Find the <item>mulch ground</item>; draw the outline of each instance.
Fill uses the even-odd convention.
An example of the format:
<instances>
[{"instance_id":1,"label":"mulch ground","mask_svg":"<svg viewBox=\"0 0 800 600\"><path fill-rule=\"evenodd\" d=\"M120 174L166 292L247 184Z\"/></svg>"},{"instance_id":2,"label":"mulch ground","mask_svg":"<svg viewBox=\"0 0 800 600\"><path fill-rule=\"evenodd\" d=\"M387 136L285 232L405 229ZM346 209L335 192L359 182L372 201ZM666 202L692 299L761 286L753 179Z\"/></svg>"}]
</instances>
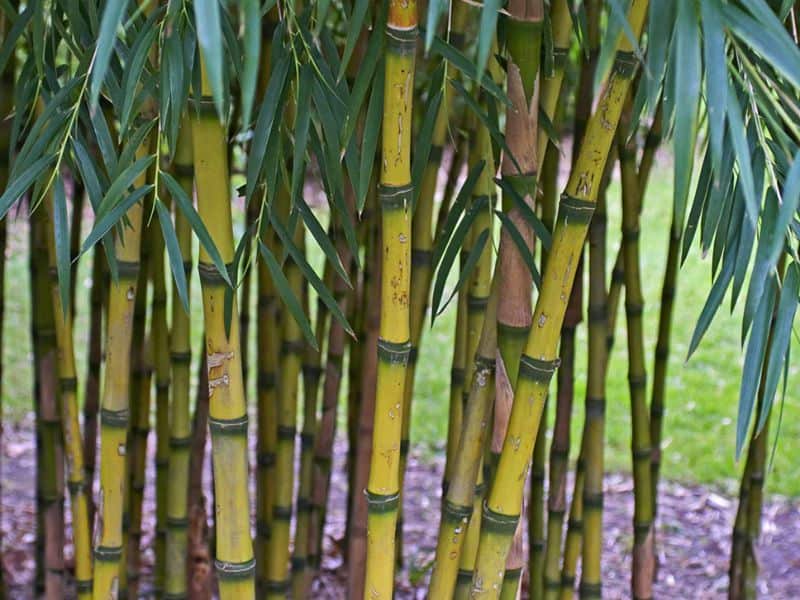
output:
<instances>
[{"instance_id":1,"label":"mulch ground","mask_svg":"<svg viewBox=\"0 0 800 600\"><path fill-rule=\"evenodd\" d=\"M657 536L660 567L653 594L658 598L724 599L727 594L727 574L732 522L736 509L736 499L709 487L666 482L661 487ZM25 418L20 423L5 427L2 452L2 559L10 598L33 598L35 501L34 494L35 453L31 418ZM425 598L426 570L432 559L438 522L442 460L436 458L423 461L411 456L407 478L405 544L407 565L399 582L396 599ZM764 506L762 534L757 553L760 568L759 593L761 597L775 599L800 599L800 501L770 496ZM604 545L604 597L613 599L629 597L629 585L632 508L632 482L628 475L610 474L605 480ZM336 466L325 543L326 553L319 578L315 581L313 595L316 600L344 598L345 569L342 559L346 481L339 459ZM145 515L154 515L152 492L145 497ZM146 549L151 542L153 525L146 523L143 544ZM143 555L146 565L152 561L152 551L146 550ZM345 455L345 446L337 446L337 458ZM71 547L66 547L67 560L71 554ZM141 591L148 589L144 580Z\"/></svg>"}]
</instances>

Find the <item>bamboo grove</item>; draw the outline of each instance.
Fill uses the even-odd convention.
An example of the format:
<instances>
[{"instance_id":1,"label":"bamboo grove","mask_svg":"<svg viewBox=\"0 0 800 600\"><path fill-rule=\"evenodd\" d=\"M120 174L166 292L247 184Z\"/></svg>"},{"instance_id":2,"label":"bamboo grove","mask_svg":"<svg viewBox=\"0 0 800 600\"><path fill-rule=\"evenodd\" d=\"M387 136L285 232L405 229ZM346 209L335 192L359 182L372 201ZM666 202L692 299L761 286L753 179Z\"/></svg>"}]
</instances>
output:
<instances>
[{"instance_id":1,"label":"bamboo grove","mask_svg":"<svg viewBox=\"0 0 800 600\"><path fill-rule=\"evenodd\" d=\"M800 119L799 4L789 1L514 0L454 1L148 0L137 1L3 0L0 5L0 241L15 227L28 232L33 386L37 471L33 593L48 598L311 598L327 545L334 471L342 461L347 484L343 552L347 577L338 597L389 599L409 560L403 529L416 515L403 510L419 375L431 324L447 310L453 314L451 371L439 364L447 416L443 479L425 482L432 497L441 492L439 527L422 584L430 598L598 598L602 596L603 496L606 405L622 402L630 411L632 497L630 597L652 599L658 556L656 532L665 412L671 403L667 369L673 319L697 318L690 356L726 298L741 306L742 371L735 442L744 465L730 552L730 599L755 597L770 423L788 373L792 328L800 290ZM638 237L658 152L672 156L674 193L666 262L658 274L642 266L647 250ZM700 315L673 315L682 262L710 256L712 284ZM627 353L628 398L606 397L611 350ZM587 356L586 398L576 398L576 362ZM658 328L649 332L643 319L644 303L659 304ZM7 252L0 261L0 311L8 295ZM643 279L662 279L661 298L645 298ZM90 291L77 286L79 264L89 271ZM620 232L609 228L611 209L622 214ZM88 332L75 325L81 310L88 314ZM654 357L645 353L645 339L656 339ZM579 414L581 436L570 439Z\"/></svg>"}]
</instances>

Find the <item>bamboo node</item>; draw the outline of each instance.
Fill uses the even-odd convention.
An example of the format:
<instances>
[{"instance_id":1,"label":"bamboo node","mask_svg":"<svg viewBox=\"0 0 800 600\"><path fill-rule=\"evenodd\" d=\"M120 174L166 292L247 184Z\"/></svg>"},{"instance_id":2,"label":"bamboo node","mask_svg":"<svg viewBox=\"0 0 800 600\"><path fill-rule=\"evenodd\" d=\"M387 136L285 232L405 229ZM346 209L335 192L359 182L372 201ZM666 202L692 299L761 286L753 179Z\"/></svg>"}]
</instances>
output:
<instances>
[{"instance_id":1,"label":"bamboo node","mask_svg":"<svg viewBox=\"0 0 800 600\"><path fill-rule=\"evenodd\" d=\"M214 368L221 366L227 361L232 359L234 356L234 352L230 351L231 352L218 352L212 353L207 355L207 367L209 371Z\"/></svg>"},{"instance_id":2,"label":"bamboo node","mask_svg":"<svg viewBox=\"0 0 800 600\"><path fill-rule=\"evenodd\" d=\"M256 563L254 558L249 560L241 562L235 562L215 560L215 566L217 573L218 579L244 579L252 577L255 572Z\"/></svg>"}]
</instances>

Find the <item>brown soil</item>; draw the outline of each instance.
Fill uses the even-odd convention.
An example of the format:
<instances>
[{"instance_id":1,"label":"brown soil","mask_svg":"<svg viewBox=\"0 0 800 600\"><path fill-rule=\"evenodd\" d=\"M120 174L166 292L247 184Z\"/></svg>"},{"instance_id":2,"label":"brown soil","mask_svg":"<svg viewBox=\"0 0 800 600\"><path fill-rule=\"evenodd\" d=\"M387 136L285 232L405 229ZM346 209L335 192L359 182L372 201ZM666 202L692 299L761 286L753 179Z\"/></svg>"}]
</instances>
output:
<instances>
[{"instance_id":1,"label":"brown soil","mask_svg":"<svg viewBox=\"0 0 800 600\"><path fill-rule=\"evenodd\" d=\"M726 598L728 558L732 523L737 500L708 487L667 482L661 488L657 537L660 568L654 590L655 598ZM32 430L32 418L28 417L4 430L2 461L2 560L10 598L31 598L34 569L35 515L34 486L35 460ZM432 559L438 522L442 460L438 458L421 460L411 456L406 483L405 505L407 510L405 537L406 567L400 575L396 599L424 598L427 573ZM766 599L800 599L800 501L770 496L764 507L762 534L757 553L760 569L759 594ZM629 597L629 582L632 508L632 482L628 475L610 474L605 482L604 597L613 599ZM342 559L346 481L341 463L346 453L344 444L338 446L322 570L314 585L314 600L344 598L343 585L346 575ZM145 523L144 562L148 565L154 560L151 549L153 521ZM154 506L151 485L147 486L145 514L152 518ZM154 463L150 460L148 481L152 483ZM147 572L141 590L147 592ZM66 549L68 564L71 551L69 545Z\"/></svg>"}]
</instances>

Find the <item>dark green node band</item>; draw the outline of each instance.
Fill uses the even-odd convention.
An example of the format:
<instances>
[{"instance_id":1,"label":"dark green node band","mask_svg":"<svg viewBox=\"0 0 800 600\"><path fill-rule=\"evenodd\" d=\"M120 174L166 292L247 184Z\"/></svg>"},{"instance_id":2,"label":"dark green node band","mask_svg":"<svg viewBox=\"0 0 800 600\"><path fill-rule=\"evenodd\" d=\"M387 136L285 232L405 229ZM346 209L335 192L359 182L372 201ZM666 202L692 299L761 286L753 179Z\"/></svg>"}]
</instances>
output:
<instances>
[{"instance_id":1,"label":"dark green node band","mask_svg":"<svg viewBox=\"0 0 800 600\"><path fill-rule=\"evenodd\" d=\"M498 338L521 339L527 339L530 330L529 326L515 326L497 322Z\"/></svg>"},{"instance_id":2,"label":"dark green node band","mask_svg":"<svg viewBox=\"0 0 800 600\"><path fill-rule=\"evenodd\" d=\"M94 557L96 561L103 562L116 562L120 560L122 553L122 546L113 547L105 546L97 546L94 550Z\"/></svg>"},{"instance_id":3,"label":"dark green node band","mask_svg":"<svg viewBox=\"0 0 800 600\"><path fill-rule=\"evenodd\" d=\"M603 323L607 321L607 305L604 304L599 306L589 306L588 311L588 317L589 323Z\"/></svg>"},{"instance_id":4,"label":"dark green node band","mask_svg":"<svg viewBox=\"0 0 800 600\"><path fill-rule=\"evenodd\" d=\"M665 410L663 406L660 406L651 404L651 409L650 411L651 417L657 418L661 418L664 416Z\"/></svg>"},{"instance_id":5,"label":"dark green node band","mask_svg":"<svg viewBox=\"0 0 800 600\"><path fill-rule=\"evenodd\" d=\"M408 439L402 439L400 443L400 453L402 456L406 456L408 454L410 443Z\"/></svg>"},{"instance_id":6,"label":"dark green node band","mask_svg":"<svg viewBox=\"0 0 800 600\"><path fill-rule=\"evenodd\" d=\"M174 174L179 177L193 177L194 173L194 168L193 164L180 164L174 161L172 168Z\"/></svg>"},{"instance_id":7,"label":"dark green node band","mask_svg":"<svg viewBox=\"0 0 800 600\"><path fill-rule=\"evenodd\" d=\"M598 598L602 597L602 585L598 583L599 584L590 584L582 582L579 589L581 598Z\"/></svg>"},{"instance_id":8,"label":"dark green node band","mask_svg":"<svg viewBox=\"0 0 800 600\"><path fill-rule=\"evenodd\" d=\"M572 518L568 520L568 528L576 532L581 532L583 529L583 521L578 519Z\"/></svg>"},{"instance_id":9,"label":"dark green node band","mask_svg":"<svg viewBox=\"0 0 800 600\"><path fill-rule=\"evenodd\" d=\"M592 493L584 492L583 499L584 508L592 508L603 509L603 493Z\"/></svg>"},{"instance_id":10,"label":"dark green node band","mask_svg":"<svg viewBox=\"0 0 800 600\"><path fill-rule=\"evenodd\" d=\"M257 454L257 465L260 467L269 467L274 466L275 462L275 452L261 452Z\"/></svg>"},{"instance_id":11,"label":"dark green node band","mask_svg":"<svg viewBox=\"0 0 800 600\"><path fill-rule=\"evenodd\" d=\"M85 580L81 580L75 579L76 591L79 593L87 593L92 591L93 587L93 580L91 579Z\"/></svg>"},{"instance_id":12,"label":"dark green node band","mask_svg":"<svg viewBox=\"0 0 800 600\"><path fill-rule=\"evenodd\" d=\"M488 370L492 372L496 369L496 357L487 357L479 355L476 355L474 359L475 370Z\"/></svg>"},{"instance_id":13,"label":"dark green node band","mask_svg":"<svg viewBox=\"0 0 800 600\"><path fill-rule=\"evenodd\" d=\"M624 78L629 79L633 76L638 65L638 60L634 52L618 50L615 57L613 68L615 72Z\"/></svg>"},{"instance_id":14,"label":"dark green node band","mask_svg":"<svg viewBox=\"0 0 800 600\"><path fill-rule=\"evenodd\" d=\"M258 520L256 526L257 536L263 538L271 538L271 528L268 522L262 520Z\"/></svg>"},{"instance_id":15,"label":"dark green node band","mask_svg":"<svg viewBox=\"0 0 800 600\"><path fill-rule=\"evenodd\" d=\"M558 358L548 361L533 358L523 353L520 360L518 377L545 384L549 384L552 377L561 362Z\"/></svg>"},{"instance_id":16,"label":"dark green node band","mask_svg":"<svg viewBox=\"0 0 800 600\"><path fill-rule=\"evenodd\" d=\"M229 579L244 579L254 576L256 563L255 559L251 559L243 562L234 562L215 560L215 566L218 578L222 580Z\"/></svg>"},{"instance_id":17,"label":"dark green node band","mask_svg":"<svg viewBox=\"0 0 800 600\"><path fill-rule=\"evenodd\" d=\"M223 276L213 263L202 263L201 261L198 265L198 273L201 283L212 286L227 286L228 284ZM225 265L227 271L230 272L232 269L232 263L230 263Z\"/></svg>"},{"instance_id":18,"label":"dark green node band","mask_svg":"<svg viewBox=\"0 0 800 600\"><path fill-rule=\"evenodd\" d=\"M186 593L170 593L166 592L161 597L165 600L186 600L188 596Z\"/></svg>"},{"instance_id":19,"label":"dark green node band","mask_svg":"<svg viewBox=\"0 0 800 600\"><path fill-rule=\"evenodd\" d=\"M550 579L546 577L544 579L544 588L548 590L556 590L561 589L562 585L561 581L557 580Z\"/></svg>"},{"instance_id":20,"label":"dark green node band","mask_svg":"<svg viewBox=\"0 0 800 600\"><path fill-rule=\"evenodd\" d=\"M73 392L77 390L77 377L70 377L68 378L59 378L59 382L60 388L62 392Z\"/></svg>"},{"instance_id":21,"label":"dark green node band","mask_svg":"<svg viewBox=\"0 0 800 600\"><path fill-rule=\"evenodd\" d=\"M485 311L489 298L485 297L474 296L468 293L467 300L467 306L468 312L480 312Z\"/></svg>"},{"instance_id":22,"label":"dark green node band","mask_svg":"<svg viewBox=\"0 0 800 600\"><path fill-rule=\"evenodd\" d=\"M290 340L284 341L281 345L280 352L285 355L290 354L299 354L303 352L305 344L301 338L300 340Z\"/></svg>"},{"instance_id":23,"label":"dark green node band","mask_svg":"<svg viewBox=\"0 0 800 600\"><path fill-rule=\"evenodd\" d=\"M621 269L613 268L612 271L612 282L620 284L624 283L624 270L620 268Z\"/></svg>"},{"instance_id":24,"label":"dark green node band","mask_svg":"<svg viewBox=\"0 0 800 600\"><path fill-rule=\"evenodd\" d=\"M473 576L473 570L459 569L457 576L457 583L464 584L470 584L472 580Z\"/></svg>"},{"instance_id":25,"label":"dark green node band","mask_svg":"<svg viewBox=\"0 0 800 600\"><path fill-rule=\"evenodd\" d=\"M429 161L436 164L440 163L442 156L443 152L443 148L441 145L437 145L433 144L430 148L429 153Z\"/></svg>"},{"instance_id":26,"label":"dark green node band","mask_svg":"<svg viewBox=\"0 0 800 600\"><path fill-rule=\"evenodd\" d=\"M292 572L300 572L304 571L307 567L308 563L307 559L303 557L292 557L291 562L290 560L291 568Z\"/></svg>"},{"instance_id":27,"label":"dark green node band","mask_svg":"<svg viewBox=\"0 0 800 600\"><path fill-rule=\"evenodd\" d=\"M581 199L564 193L561 197L558 210L558 220L567 224L577 224L586 225L591 221L595 208L595 203L590 201Z\"/></svg>"},{"instance_id":28,"label":"dark green node band","mask_svg":"<svg viewBox=\"0 0 800 600\"><path fill-rule=\"evenodd\" d=\"M191 351L186 352L171 352L170 355L171 360L173 363L186 364L191 364Z\"/></svg>"},{"instance_id":29,"label":"dark green node band","mask_svg":"<svg viewBox=\"0 0 800 600\"><path fill-rule=\"evenodd\" d=\"M240 417L229 419L217 419L209 416L208 421L209 429L212 434L246 436L248 424L248 416L245 414Z\"/></svg>"},{"instance_id":30,"label":"dark green node band","mask_svg":"<svg viewBox=\"0 0 800 600\"><path fill-rule=\"evenodd\" d=\"M553 47L552 52L553 62L554 68L559 70L564 69L567 63L569 51L569 48Z\"/></svg>"},{"instance_id":31,"label":"dark green node band","mask_svg":"<svg viewBox=\"0 0 800 600\"><path fill-rule=\"evenodd\" d=\"M464 384L465 379L465 373L463 368L452 368L451 371L451 386L455 386Z\"/></svg>"},{"instance_id":32,"label":"dark green node band","mask_svg":"<svg viewBox=\"0 0 800 600\"><path fill-rule=\"evenodd\" d=\"M587 396L585 403L586 417L595 417L602 416L605 411L605 397L599 397Z\"/></svg>"},{"instance_id":33,"label":"dark green node band","mask_svg":"<svg viewBox=\"0 0 800 600\"><path fill-rule=\"evenodd\" d=\"M313 448L315 437L313 433L307 433L303 432L300 436L301 444L301 448L304 450L309 450Z\"/></svg>"},{"instance_id":34,"label":"dark green node band","mask_svg":"<svg viewBox=\"0 0 800 600\"><path fill-rule=\"evenodd\" d=\"M399 52L401 54L413 54L416 49L416 45L418 30L416 26L409 28L399 28L387 23L386 29L386 33L389 51Z\"/></svg>"},{"instance_id":35,"label":"dark green node band","mask_svg":"<svg viewBox=\"0 0 800 600\"><path fill-rule=\"evenodd\" d=\"M159 393L163 393L161 394L168 392L170 387L171 383L170 381L164 381L160 382L157 382L155 388L156 386L156 392Z\"/></svg>"},{"instance_id":36,"label":"dark green node band","mask_svg":"<svg viewBox=\"0 0 800 600\"><path fill-rule=\"evenodd\" d=\"M575 575L561 575L561 585L568 588L573 589L575 584Z\"/></svg>"},{"instance_id":37,"label":"dark green node band","mask_svg":"<svg viewBox=\"0 0 800 600\"><path fill-rule=\"evenodd\" d=\"M444 519L449 522L459 523L463 521L469 521L471 517L473 510L472 506L459 505L454 503L449 500L445 499L443 503L442 510Z\"/></svg>"},{"instance_id":38,"label":"dark green node band","mask_svg":"<svg viewBox=\"0 0 800 600\"><path fill-rule=\"evenodd\" d=\"M412 266L417 267L427 267L431 266L432 262L432 250L414 249L412 247L411 256L411 262Z\"/></svg>"},{"instance_id":39,"label":"dark green node band","mask_svg":"<svg viewBox=\"0 0 800 600\"><path fill-rule=\"evenodd\" d=\"M381 362L397 365L407 365L411 347L410 341L399 343L392 342L379 338L377 345L378 358Z\"/></svg>"},{"instance_id":40,"label":"dark green node band","mask_svg":"<svg viewBox=\"0 0 800 600\"><path fill-rule=\"evenodd\" d=\"M302 369L303 377L314 381L319 380L322 374L322 368L317 365L303 365Z\"/></svg>"},{"instance_id":41,"label":"dark green node band","mask_svg":"<svg viewBox=\"0 0 800 600\"><path fill-rule=\"evenodd\" d=\"M648 447L644 448L637 448L632 451L632 456L634 461L650 460L652 456L652 448Z\"/></svg>"},{"instance_id":42,"label":"dark green node band","mask_svg":"<svg viewBox=\"0 0 800 600\"><path fill-rule=\"evenodd\" d=\"M513 535L516 529L519 519L519 515L507 515L493 511L484 501L482 515L482 528L486 528L487 532L497 533L503 535Z\"/></svg>"},{"instance_id":43,"label":"dark green node band","mask_svg":"<svg viewBox=\"0 0 800 600\"><path fill-rule=\"evenodd\" d=\"M630 387L634 389L640 389L646 387L646 375L637 376L635 375L629 375L628 379Z\"/></svg>"},{"instance_id":44,"label":"dark green node band","mask_svg":"<svg viewBox=\"0 0 800 600\"><path fill-rule=\"evenodd\" d=\"M85 483L82 479L78 481L68 481L67 486L68 490L71 495L76 495L82 492L85 488Z\"/></svg>"},{"instance_id":45,"label":"dark green node band","mask_svg":"<svg viewBox=\"0 0 800 600\"><path fill-rule=\"evenodd\" d=\"M651 520L646 522L633 522L634 536L636 541L640 542L651 532L652 528L652 524Z\"/></svg>"},{"instance_id":46,"label":"dark green node band","mask_svg":"<svg viewBox=\"0 0 800 600\"><path fill-rule=\"evenodd\" d=\"M186 517L171 517L167 516L166 523L168 529L172 529L183 530L187 529L189 525L189 519Z\"/></svg>"},{"instance_id":47,"label":"dark green node band","mask_svg":"<svg viewBox=\"0 0 800 600\"><path fill-rule=\"evenodd\" d=\"M128 427L130 413L128 409L124 409L116 411L105 408L101 408L100 414L101 418L101 424L113 428L122 428L127 429Z\"/></svg>"},{"instance_id":48,"label":"dark green node band","mask_svg":"<svg viewBox=\"0 0 800 600\"><path fill-rule=\"evenodd\" d=\"M640 230L638 227L633 229L627 229L623 230L622 235L622 239L624 243L632 244L633 243L638 242L640 235Z\"/></svg>"},{"instance_id":49,"label":"dark green node band","mask_svg":"<svg viewBox=\"0 0 800 600\"><path fill-rule=\"evenodd\" d=\"M368 506L368 512L374 514L392 512L396 510L399 504L399 493L385 495L375 494L365 489L365 494Z\"/></svg>"},{"instance_id":50,"label":"dark green node band","mask_svg":"<svg viewBox=\"0 0 800 600\"><path fill-rule=\"evenodd\" d=\"M262 391L266 391L275 388L276 382L276 378L274 373L270 372L260 371L258 374L258 389Z\"/></svg>"},{"instance_id":51,"label":"dark green node band","mask_svg":"<svg viewBox=\"0 0 800 600\"><path fill-rule=\"evenodd\" d=\"M545 544L544 540L536 540L531 542L531 549L535 552L541 552L545 549Z\"/></svg>"},{"instance_id":52,"label":"dark green node band","mask_svg":"<svg viewBox=\"0 0 800 600\"><path fill-rule=\"evenodd\" d=\"M296 434L296 428L293 426L278 425L277 430L277 439L285 441L294 441Z\"/></svg>"},{"instance_id":53,"label":"dark green node band","mask_svg":"<svg viewBox=\"0 0 800 600\"><path fill-rule=\"evenodd\" d=\"M204 96L199 99L195 97L191 96L188 99L188 103L192 110L193 110L199 115L207 118L216 117L216 109L213 98Z\"/></svg>"},{"instance_id":54,"label":"dark green node band","mask_svg":"<svg viewBox=\"0 0 800 600\"><path fill-rule=\"evenodd\" d=\"M409 351L408 360L407 364L411 365L415 365L417 361L418 355L418 348L412 345Z\"/></svg>"},{"instance_id":55,"label":"dark green node band","mask_svg":"<svg viewBox=\"0 0 800 600\"><path fill-rule=\"evenodd\" d=\"M412 184L396 186L381 184L378 191L379 197L383 210L406 209L411 207L413 195L413 188Z\"/></svg>"},{"instance_id":56,"label":"dark green node band","mask_svg":"<svg viewBox=\"0 0 800 600\"><path fill-rule=\"evenodd\" d=\"M283 521L291 521L292 515L293 514L292 507L276 506L273 507L273 519Z\"/></svg>"},{"instance_id":57,"label":"dark green node band","mask_svg":"<svg viewBox=\"0 0 800 600\"><path fill-rule=\"evenodd\" d=\"M646 137L644 147L646 149L650 149L657 148L660 144L662 140L662 135L655 133L651 130Z\"/></svg>"},{"instance_id":58,"label":"dark green node band","mask_svg":"<svg viewBox=\"0 0 800 600\"><path fill-rule=\"evenodd\" d=\"M522 569L520 568L516 568L514 569L510 569L506 570L504 576L504 580L511 581L519 579L521 577Z\"/></svg>"},{"instance_id":59,"label":"dark green node band","mask_svg":"<svg viewBox=\"0 0 800 600\"><path fill-rule=\"evenodd\" d=\"M308 498L300 495L297 499L296 506L297 513L310 513L312 507L310 502Z\"/></svg>"},{"instance_id":60,"label":"dark green node band","mask_svg":"<svg viewBox=\"0 0 800 600\"><path fill-rule=\"evenodd\" d=\"M170 437L169 442L169 447L172 449L188 448L191 446L193 439L191 435L183 437Z\"/></svg>"},{"instance_id":61,"label":"dark green node band","mask_svg":"<svg viewBox=\"0 0 800 600\"><path fill-rule=\"evenodd\" d=\"M643 314L644 308L644 304L630 304L626 303L625 308L626 312L626 316L630 318L639 317Z\"/></svg>"},{"instance_id":62,"label":"dark green node band","mask_svg":"<svg viewBox=\"0 0 800 600\"><path fill-rule=\"evenodd\" d=\"M120 279L136 279L140 269L140 263L137 261L117 261L117 271Z\"/></svg>"}]
</instances>

